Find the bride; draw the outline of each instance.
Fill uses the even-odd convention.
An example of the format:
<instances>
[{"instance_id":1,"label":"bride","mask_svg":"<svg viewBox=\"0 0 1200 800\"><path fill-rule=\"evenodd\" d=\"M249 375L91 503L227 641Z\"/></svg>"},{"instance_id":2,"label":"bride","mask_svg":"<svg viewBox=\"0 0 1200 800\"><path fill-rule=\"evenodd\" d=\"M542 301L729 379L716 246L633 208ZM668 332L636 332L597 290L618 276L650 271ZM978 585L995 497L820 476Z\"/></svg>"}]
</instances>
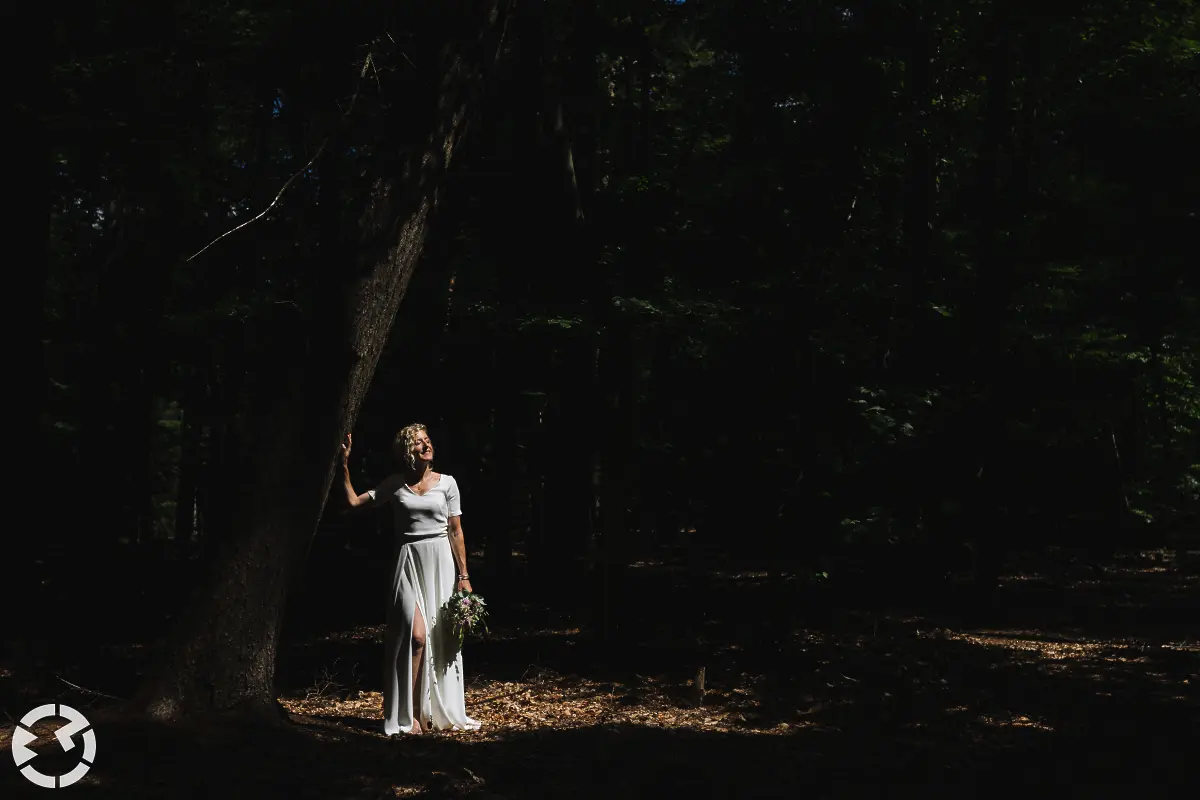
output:
<instances>
[{"instance_id":1,"label":"bride","mask_svg":"<svg viewBox=\"0 0 1200 800\"><path fill-rule=\"evenodd\" d=\"M462 530L459 488L453 476L432 471L433 449L426 427L418 423L403 428L395 437L393 450L403 469L375 488L359 495L353 490L348 464L353 439L348 433L341 448L344 487L350 507L390 505L395 521L395 561L388 586L385 642L383 730L385 734L418 734L426 730L476 730L481 724L466 714L462 656L450 625L439 625L442 607L455 591L472 591L466 564L466 552Z\"/></svg>"}]
</instances>

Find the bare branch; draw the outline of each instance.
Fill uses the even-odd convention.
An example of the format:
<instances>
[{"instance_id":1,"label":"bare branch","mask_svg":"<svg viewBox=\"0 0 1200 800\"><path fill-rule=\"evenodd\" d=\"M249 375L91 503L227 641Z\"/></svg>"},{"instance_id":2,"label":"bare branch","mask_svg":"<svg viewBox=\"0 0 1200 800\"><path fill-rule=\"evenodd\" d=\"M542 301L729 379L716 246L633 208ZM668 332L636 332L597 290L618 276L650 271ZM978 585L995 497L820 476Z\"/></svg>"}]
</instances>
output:
<instances>
[{"instance_id":1,"label":"bare branch","mask_svg":"<svg viewBox=\"0 0 1200 800\"><path fill-rule=\"evenodd\" d=\"M330 138L328 135L323 141L312 158L298 171L288 178L269 205L254 217L233 228L217 237L191 256L186 259L185 263L194 259L223 239L262 218L276 206L290 185L302 174L309 170L322 154ZM373 54L368 53L364 61L360 74L359 82L348 108L343 113L343 119L349 116L353 110L360 92L362 79L365 79L368 69L374 69Z\"/></svg>"},{"instance_id":2,"label":"bare branch","mask_svg":"<svg viewBox=\"0 0 1200 800\"><path fill-rule=\"evenodd\" d=\"M77 690L93 696L120 701L124 701L124 698L122 698L92 690L79 686L64 679L60 676L56 676L60 681Z\"/></svg>"},{"instance_id":3,"label":"bare branch","mask_svg":"<svg viewBox=\"0 0 1200 800\"><path fill-rule=\"evenodd\" d=\"M270 204L254 217L219 236L187 259L185 260L189 262L226 237L262 218L275 206L291 184L297 177L309 169L320 156L329 138L325 139L313 157L303 168L295 173L286 181Z\"/></svg>"}]
</instances>

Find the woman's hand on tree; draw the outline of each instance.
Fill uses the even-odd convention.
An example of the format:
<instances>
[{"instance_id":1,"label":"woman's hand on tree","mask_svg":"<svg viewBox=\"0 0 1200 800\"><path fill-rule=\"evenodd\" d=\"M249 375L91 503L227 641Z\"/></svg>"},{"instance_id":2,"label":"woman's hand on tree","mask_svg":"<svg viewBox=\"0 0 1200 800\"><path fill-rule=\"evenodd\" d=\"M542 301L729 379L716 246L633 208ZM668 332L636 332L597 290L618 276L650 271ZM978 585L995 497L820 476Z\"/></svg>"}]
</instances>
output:
<instances>
[{"instance_id":1,"label":"woman's hand on tree","mask_svg":"<svg viewBox=\"0 0 1200 800\"><path fill-rule=\"evenodd\" d=\"M343 466L347 466L352 444L352 435L348 433L345 436L345 440L341 446L341 459Z\"/></svg>"}]
</instances>

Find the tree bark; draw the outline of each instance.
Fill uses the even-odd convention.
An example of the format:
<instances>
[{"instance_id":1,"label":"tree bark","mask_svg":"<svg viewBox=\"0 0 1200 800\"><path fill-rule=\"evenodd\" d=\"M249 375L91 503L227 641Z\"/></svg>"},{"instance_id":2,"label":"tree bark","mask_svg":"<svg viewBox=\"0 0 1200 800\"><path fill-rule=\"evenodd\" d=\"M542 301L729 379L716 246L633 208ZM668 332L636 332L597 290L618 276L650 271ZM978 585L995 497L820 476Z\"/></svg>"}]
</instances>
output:
<instances>
[{"instance_id":1,"label":"tree bark","mask_svg":"<svg viewBox=\"0 0 1200 800\"><path fill-rule=\"evenodd\" d=\"M517 407L518 399L511 375L505 368L507 356L513 346L512 337L494 335L492 385L496 387L496 403L492 425L493 443L489 480L489 522L485 536L485 556L489 574L501 585L507 584L513 570L513 533L515 525L515 508L519 477L516 461L516 450L519 443Z\"/></svg>"},{"instance_id":2,"label":"tree bark","mask_svg":"<svg viewBox=\"0 0 1200 800\"><path fill-rule=\"evenodd\" d=\"M604 641L613 641L619 633L625 608L622 602L631 547L631 531L628 515L630 489L634 482L637 466L634 446L635 436L634 341L627 322L610 313L601 351L600 368L600 395L603 403L598 429L603 438L599 445L600 473L600 500L599 594L597 600L600 635Z\"/></svg>"},{"instance_id":3,"label":"tree bark","mask_svg":"<svg viewBox=\"0 0 1200 800\"><path fill-rule=\"evenodd\" d=\"M326 260L316 278L311 314L282 319L273 325L275 358L258 383L246 434L251 461L240 488L230 536L137 697L136 704L158 719L173 719L188 714L237 710L253 716L280 717L273 684L280 632L288 590L298 576L319 523L334 474L342 434L351 430L421 252L440 183L479 103L482 74L492 66L504 33L508 2L496 0L484 4L442 4L423 11L422 32L431 38L425 74L435 80L413 88L418 94L393 112L388 169L377 179L358 219L361 257L346 266Z\"/></svg>"},{"instance_id":4,"label":"tree bark","mask_svg":"<svg viewBox=\"0 0 1200 800\"><path fill-rule=\"evenodd\" d=\"M196 405L198 399L196 391L187 393L180 421L180 458L178 472L174 529L174 548L182 559L191 552L191 543L196 530L197 489L203 431Z\"/></svg>"},{"instance_id":5,"label":"tree bark","mask_svg":"<svg viewBox=\"0 0 1200 800\"><path fill-rule=\"evenodd\" d=\"M986 101L985 126L979 185L982 192L976 256L979 274L976 297L973 363L979 395L975 408L974 430L979 439L972 469L976 475L972 501L976 551L972 605L975 613L985 613L991 608L998 586L999 572L1005 556L1002 508L1004 497L1006 434L1004 380L994 376L1005 375L1007 344L1004 331L1005 315L1013 280L1009 250L1003 237L1010 219L1003 166L1011 151L1011 84L1013 39L1012 20L1008 11L998 6L993 12L993 37Z\"/></svg>"},{"instance_id":6,"label":"tree bark","mask_svg":"<svg viewBox=\"0 0 1200 800\"><path fill-rule=\"evenodd\" d=\"M73 547L84 563L94 563L115 539L113 535L97 535L91 529L95 518L106 518L110 530L128 530L129 526L120 513L118 484L120 471L111 469L111 460L116 450L117 438L111 429L119 407L114 401L111 369L117 350L113 344L115 325L104 324L105 316L118 306L122 293L112 289L119 264L125 256L130 210L124 196L113 197L105 209L106 229L102 237L95 245L87 266L96 279L99 295L83 313L81 328L94 333L80 349L78 366L72 371L79 375L81 397L79 455L81 469L95 478L82 486L83 497L78 509L79 516L65 532L72 539L78 538Z\"/></svg>"},{"instance_id":7,"label":"tree bark","mask_svg":"<svg viewBox=\"0 0 1200 800\"><path fill-rule=\"evenodd\" d=\"M595 423L592 389L594 353L592 340L586 337L575 337L568 340L559 356L561 380L552 388L547 411L545 461L550 466L545 475L545 515L552 525L545 533L543 559L539 570L547 592L564 591L579 584L583 577L581 570L591 528L592 484L592 448L589 440Z\"/></svg>"},{"instance_id":8,"label":"tree bark","mask_svg":"<svg viewBox=\"0 0 1200 800\"><path fill-rule=\"evenodd\" d=\"M598 90L597 62L599 25L594 0L575 0L574 28L571 38L571 57L564 82L564 102L570 137L571 176L577 201L576 214L577 222L589 219L592 213L592 198L598 182L597 141L597 122L601 101Z\"/></svg>"},{"instance_id":9,"label":"tree bark","mask_svg":"<svg viewBox=\"0 0 1200 800\"><path fill-rule=\"evenodd\" d=\"M909 130L906 159L906 176L903 233L905 262L901 270L903 308L897 313L898 320L908 319L908 328L893 348L909 375L931 362L923 346L926 340L923 322L928 314L928 272L932 256L934 208L935 164L930 136L933 83L931 60L933 53L933 22L919 4L912 12L910 39L905 79L909 105Z\"/></svg>"}]
</instances>

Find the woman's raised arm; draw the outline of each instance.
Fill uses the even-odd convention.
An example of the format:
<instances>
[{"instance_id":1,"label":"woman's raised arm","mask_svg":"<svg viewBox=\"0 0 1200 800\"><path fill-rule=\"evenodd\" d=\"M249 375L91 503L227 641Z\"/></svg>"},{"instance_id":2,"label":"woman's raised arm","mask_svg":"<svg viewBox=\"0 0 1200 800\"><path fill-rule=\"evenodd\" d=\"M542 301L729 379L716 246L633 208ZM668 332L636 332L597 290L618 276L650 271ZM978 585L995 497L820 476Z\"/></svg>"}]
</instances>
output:
<instances>
[{"instance_id":1,"label":"woman's raised arm","mask_svg":"<svg viewBox=\"0 0 1200 800\"><path fill-rule=\"evenodd\" d=\"M352 445L352 435L347 433L341 448L343 483L348 503L351 508L356 508L370 503L374 496L369 492L358 495L353 488L350 473L348 467L348 461Z\"/></svg>"}]
</instances>

